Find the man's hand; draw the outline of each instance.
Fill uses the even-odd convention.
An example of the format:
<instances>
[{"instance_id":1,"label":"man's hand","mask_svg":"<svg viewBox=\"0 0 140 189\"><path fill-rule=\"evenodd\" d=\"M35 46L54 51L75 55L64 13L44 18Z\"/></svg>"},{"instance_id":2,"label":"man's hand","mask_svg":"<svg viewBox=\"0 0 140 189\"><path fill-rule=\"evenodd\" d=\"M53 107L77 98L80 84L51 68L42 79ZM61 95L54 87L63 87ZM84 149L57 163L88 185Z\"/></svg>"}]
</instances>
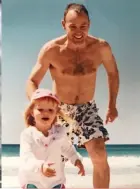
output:
<instances>
[{"instance_id":1,"label":"man's hand","mask_svg":"<svg viewBox=\"0 0 140 189\"><path fill-rule=\"evenodd\" d=\"M106 120L105 123L108 124L108 122L113 122L118 116L118 112L116 108L117 107L113 107L109 108L106 116Z\"/></svg>"},{"instance_id":2,"label":"man's hand","mask_svg":"<svg viewBox=\"0 0 140 189\"><path fill-rule=\"evenodd\" d=\"M75 163L75 166L79 168L79 170L78 174L81 174L81 176L85 176L85 172L84 167L81 161L82 160L77 159Z\"/></svg>"}]
</instances>

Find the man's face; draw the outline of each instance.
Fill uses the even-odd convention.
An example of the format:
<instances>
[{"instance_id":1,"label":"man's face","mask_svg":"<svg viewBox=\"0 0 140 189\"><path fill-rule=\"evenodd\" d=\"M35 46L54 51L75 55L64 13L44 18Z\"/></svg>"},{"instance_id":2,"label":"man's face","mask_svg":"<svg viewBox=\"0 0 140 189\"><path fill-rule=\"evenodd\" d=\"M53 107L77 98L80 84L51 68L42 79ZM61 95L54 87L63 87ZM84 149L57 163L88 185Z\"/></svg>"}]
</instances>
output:
<instances>
[{"instance_id":1,"label":"man's face","mask_svg":"<svg viewBox=\"0 0 140 189\"><path fill-rule=\"evenodd\" d=\"M84 43L86 38L87 37L89 28L90 22L87 15L84 12L78 13L74 10L69 10L66 16L64 21L62 21L63 28L65 29L67 34L68 40L72 42L75 45L80 45Z\"/></svg>"}]
</instances>

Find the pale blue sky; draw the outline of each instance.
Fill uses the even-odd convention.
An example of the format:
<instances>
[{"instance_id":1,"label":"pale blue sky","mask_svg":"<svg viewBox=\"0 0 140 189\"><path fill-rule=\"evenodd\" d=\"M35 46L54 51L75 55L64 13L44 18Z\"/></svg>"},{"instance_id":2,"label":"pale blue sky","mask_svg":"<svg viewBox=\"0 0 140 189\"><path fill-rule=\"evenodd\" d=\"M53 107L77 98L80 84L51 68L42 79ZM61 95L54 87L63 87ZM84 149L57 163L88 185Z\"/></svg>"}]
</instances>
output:
<instances>
[{"instance_id":1,"label":"pale blue sky","mask_svg":"<svg viewBox=\"0 0 140 189\"><path fill-rule=\"evenodd\" d=\"M107 126L111 138L108 144L140 144L140 99L140 60L139 56L140 52L140 24L139 20L140 14L140 0L134 0L135 4L132 4L133 0L123 0L119 1L115 0L84 0L75 1L65 0L58 1L40 0L4 0L2 10L3 8L2 25L3 23L2 36L2 143L19 143L19 136L21 131L24 127L22 113L28 101L25 94L25 84L30 72L36 61L37 55L43 44L49 40L63 34L64 32L61 26L61 21L66 4L72 2L80 2L85 4L88 8L91 19L91 23L90 34L106 39L110 44L115 55L120 73L120 80L121 82L118 103L119 119ZM96 97L97 104L100 109L100 114L104 119L108 101L108 95L107 82L105 70L101 67L98 73L96 88ZM46 87L51 89L51 79L49 74L47 74L41 86Z\"/></svg>"}]
</instances>

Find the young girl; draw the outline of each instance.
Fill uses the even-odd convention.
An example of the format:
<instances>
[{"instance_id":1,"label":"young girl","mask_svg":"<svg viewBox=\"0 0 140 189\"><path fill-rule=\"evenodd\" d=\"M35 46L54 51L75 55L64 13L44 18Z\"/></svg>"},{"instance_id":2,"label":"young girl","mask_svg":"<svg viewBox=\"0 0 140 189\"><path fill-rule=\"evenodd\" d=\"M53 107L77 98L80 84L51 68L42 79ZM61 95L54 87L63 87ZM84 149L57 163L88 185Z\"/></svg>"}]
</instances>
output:
<instances>
[{"instance_id":1,"label":"young girl","mask_svg":"<svg viewBox=\"0 0 140 189\"><path fill-rule=\"evenodd\" d=\"M85 175L84 168L79 156L74 148L68 140L65 132L64 128L56 123L57 119L57 115L61 114L62 117L63 113L59 109L59 101L57 97L50 91L45 89L37 89L33 94L31 102L25 113L25 120L28 127L21 133L20 144L20 154L21 162L19 170L19 177L21 185L24 189L31 188L65 188L64 183L65 185L65 178L64 167L65 165L63 161L63 155L70 160L72 164L73 164L79 168L79 174Z\"/></svg>"}]
</instances>

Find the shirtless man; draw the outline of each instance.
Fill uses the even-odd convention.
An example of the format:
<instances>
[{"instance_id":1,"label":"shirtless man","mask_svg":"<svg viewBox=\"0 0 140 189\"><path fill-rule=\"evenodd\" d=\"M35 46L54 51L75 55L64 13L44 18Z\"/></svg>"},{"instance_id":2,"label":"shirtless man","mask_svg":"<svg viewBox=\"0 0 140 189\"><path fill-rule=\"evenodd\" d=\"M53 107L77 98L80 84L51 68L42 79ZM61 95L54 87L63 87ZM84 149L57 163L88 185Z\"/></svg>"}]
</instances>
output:
<instances>
[{"instance_id":1,"label":"shirtless man","mask_svg":"<svg viewBox=\"0 0 140 189\"><path fill-rule=\"evenodd\" d=\"M53 82L53 87L57 95L62 103L61 108L78 122L78 128L71 131L79 137L79 145L84 145L90 157L94 167L93 178L93 186L96 188L109 188L110 173L105 146L105 141L109 139L107 130L104 128L102 119L99 116L94 99L96 76L97 70L102 63L108 75L109 93L109 100L106 119L106 123L113 122L118 115L116 107L116 101L119 85L119 76L116 62L109 44L105 41L89 35L88 34L90 23L88 12L84 5L72 3L67 6L64 13L64 18L62 22L62 25L67 34L49 42L43 46L39 54L37 62L32 71L27 83L27 94L30 100L32 94L39 86L44 76L49 69L50 71ZM66 122L65 127L69 126Z\"/></svg>"}]
</instances>

